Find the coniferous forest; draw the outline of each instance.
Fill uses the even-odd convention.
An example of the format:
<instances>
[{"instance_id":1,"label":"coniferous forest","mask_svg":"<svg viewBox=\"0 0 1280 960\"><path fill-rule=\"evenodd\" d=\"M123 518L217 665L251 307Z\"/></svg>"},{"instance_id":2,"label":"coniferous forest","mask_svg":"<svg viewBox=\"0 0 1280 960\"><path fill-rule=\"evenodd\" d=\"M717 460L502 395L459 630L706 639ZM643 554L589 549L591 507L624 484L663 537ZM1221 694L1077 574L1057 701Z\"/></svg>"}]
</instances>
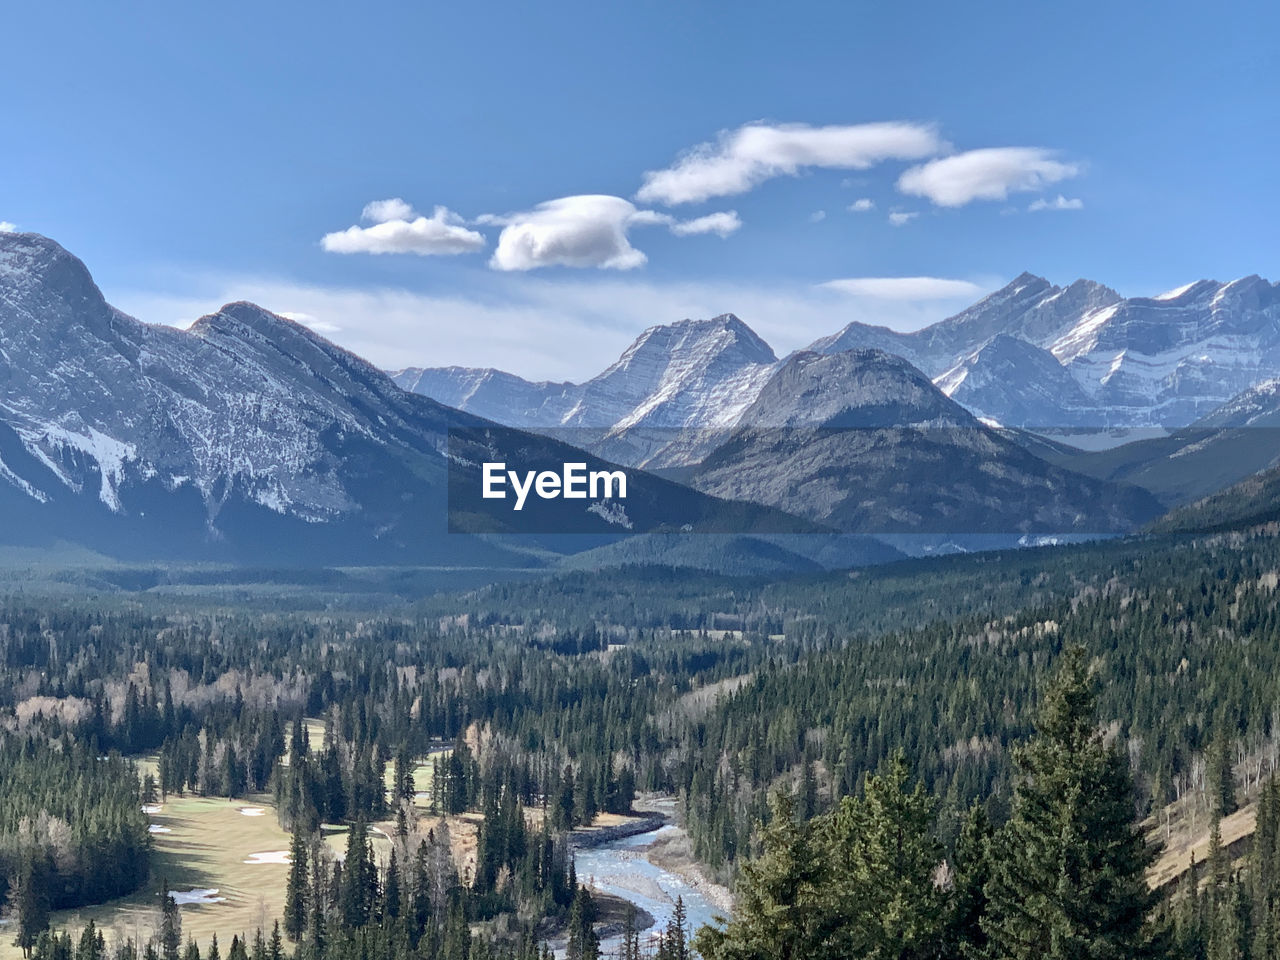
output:
<instances>
[{"instance_id":1,"label":"coniferous forest","mask_svg":"<svg viewBox=\"0 0 1280 960\"><path fill-rule=\"evenodd\" d=\"M653 797L670 797L701 869L736 892L732 916L696 931L683 922L642 938L637 915L626 916L614 955L663 958L905 958L1140 957L1260 960L1280 956L1280 588L1280 538L1264 529L1194 538L1140 540L922 561L779 581L640 569L491 586L386 610L306 612L273 601L246 608L136 594L102 605L59 596L9 596L0 610L0 884L6 907L5 937L39 960L253 960L353 958L542 958L553 947L574 960L600 955L605 903L574 872L573 832ZM228 930L217 940L183 936L181 907L153 868L146 808L174 797L258 798L290 837L285 909L260 929ZM158 918L155 936L122 939L94 926L67 929L57 913L129 895L153 896ZM1155 866L1178 831L1208 836L1205 852L1156 883ZM474 856L460 861L451 829L474 825ZM375 823L390 845L375 856ZM341 827L342 850L323 839Z\"/></svg>"}]
</instances>

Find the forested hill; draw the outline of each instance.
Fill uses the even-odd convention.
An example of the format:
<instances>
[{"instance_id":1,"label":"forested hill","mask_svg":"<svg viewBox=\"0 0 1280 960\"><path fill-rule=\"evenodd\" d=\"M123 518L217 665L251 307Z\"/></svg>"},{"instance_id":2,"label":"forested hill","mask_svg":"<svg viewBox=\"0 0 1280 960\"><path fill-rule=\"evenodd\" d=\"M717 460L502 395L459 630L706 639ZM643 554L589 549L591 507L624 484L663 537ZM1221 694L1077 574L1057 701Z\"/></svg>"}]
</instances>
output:
<instances>
[{"instance_id":1,"label":"forested hill","mask_svg":"<svg viewBox=\"0 0 1280 960\"><path fill-rule=\"evenodd\" d=\"M863 815L844 798L869 798L871 773L891 770L900 751L905 773L929 797L928 856L954 866L975 802L996 830L1017 819L1017 746L1036 732L1046 678L1077 648L1093 691L1093 731L1124 762L1124 822L1192 813L1204 824L1233 804L1256 796L1280 755L1273 711L1280 701L1280 539L1267 528L1186 538L1163 537L904 562L878 569L778 581L624 569L606 575L571 574L421 601L411 613L260 612L144 598L116 613L66 599L0 605L0 710L26 786L0 823L0 846L25 850L41 812L107 844L113 836L135 837L143 820L132 813L149 790L271 800L301 849L310 849L319 824L380 822L396 839L397 865L364 867L340 886L325 863L294 885L320 904L315 931L291 930L316 960L356 957L363 948L403 958L469 960L466 943L490 944L498 956L532 957L549 930L575 929L588 947L592 906L579 893L565 857L565 833L604 812L628 810L636 793L675 796L680 819L701 862L726 881L747 881L762 838L779 826L770 795L786 793L795 819L820 831L845 815L848 839ZM477 832L475 865L445 870L446 882L407 928L386 916L388 889L404 891L414 880L414 862L447 863L449 844L417 818L412 759L442 751L426 801L434 816L467 817ZM61 801L47 799L87 765L118 772L103 780L96 813L76 821ZM39 935L55 877L44 872L44 895L21 912L21 931L41 960L58 960ZM1213 912L1234 896L1271 896L1270 887L1233 886L1230 867L1217 867ZM157 754L157 783L140 786L121 755ZM21 891L43 889L21 860L0 862L6 881ZM323 718L324 741L301 748L303 717ZM43 842L47 863L68 864L73 844ZM1222 925L1184 921L1189 937ZM336 888L348 901L327 902L313 892ZM112 890L81 890L79 899L111 896ZM142 882L112 868L112 882Z\"/></svg>"}]
</instances>

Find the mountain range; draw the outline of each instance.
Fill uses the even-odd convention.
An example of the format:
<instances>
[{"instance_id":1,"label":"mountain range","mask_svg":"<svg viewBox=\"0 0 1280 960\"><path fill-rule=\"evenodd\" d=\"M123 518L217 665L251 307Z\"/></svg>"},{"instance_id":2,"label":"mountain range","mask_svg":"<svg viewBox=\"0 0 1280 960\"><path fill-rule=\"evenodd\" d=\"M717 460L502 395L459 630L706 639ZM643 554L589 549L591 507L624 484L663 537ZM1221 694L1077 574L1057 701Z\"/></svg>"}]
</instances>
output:
<instances>
[{"instance_id":1,"label":"mountain range","mask_svg":"<svg viewBox=\"0 0 1280 960\"><path fill-rule=\"evenodd\" d=\"M910 334L856 322L806 348L821 354L875 348L904 358L974 414L1003 425L1053 433L1081 428L1185 427L1266 378L1280 375L1280 287L1253 275L1227 283L1202 280L1154 298L1126 298L1096 282L1081 279L1063 288L1028 272L954 316ZM583 384L532 383L496 370L411 368L391 374L399 385L465 410L528 429L587 428L586 442L622 462L663 466L696 463L706 446L667 446L672 434L693 427L716 431L735 427L781 364L771 349L738 318L728 314L708 321L689 320L646 330L613 366Z\"/></svg>"},{"instance_id":2,"label":"mountain range","mask_svg":"<svg viewBox=\"0 0 1280 960\"><path fill-rule=\"evenodd\" d=\"M1261 384L1277 339L1276 288L1254 277L1228 284L1199 283L1161 298L1129 301L1088 280L1060 289L1027 274L949 320L909 335L857 324L783 359L733 314L651 327L608 369L585 383L533 383L497 370L425 367L386 374L311 330L250 303L230 303L184 330L141 323L108 305L81 261L46 237L0 233L0 513L3 543L68 540L118 554L305 563L532 564L548 562L548 540L505 536L530 532L592 535L560 553L612 543L589 556L714 565L712 539L696 547L661 539L616 544L617 534L675 530L720 532L743 570L875 562L901 554L868 538L834 546L827 534L1093 534L1121 532L1149 522L1168 502L1204 494L1207 474L1157 498L1139 470L1017 429L1042 419L1043 411L1105 411L1087 422L1112 426L1221 409L1214 416L1265 422L1277 391ZM493 509L478 496L480 462L501 459L539 465L572 461L632 467L633 486L626 505L544 504L540 527ZM1120 448L1153 470L1199 463L1191 439L1169 446ZM1142 398L1136 384L1161 355L1174 399ZM1130 386L1092 380L1104 351L1117 349L1108 369ZM1221 408L1220 397L1245 380L1254 391ZM499 536L450 536L449 529ZM806 532L813 542L777 538Z\"/></svg>"},{"instance_id":3,"label":"mountain range","mask_svg":"<svg viewBox=\"0 0 1280 960\"><path fill-rule=\"evenodd\" d=\"M398 388L383 372L304 327L249 303L231 303L184 330L141 323L108 305L83 264L53 241L33 234L0 233L0 506L4 543L73 540L114 554L306 563L524 563L520 549L485 538L447 535L450 484L478 491L481 461L607 463L550 438L509 429ZM661 478L633 471L625 509L613 515L578 502L558 500L542 526L565 532L606 534L655 529L792 530L790 519L755 505L728 504ZM460 513L468 530L502 532L502 526L467 502Z\"/></svg>"}]
</instances>

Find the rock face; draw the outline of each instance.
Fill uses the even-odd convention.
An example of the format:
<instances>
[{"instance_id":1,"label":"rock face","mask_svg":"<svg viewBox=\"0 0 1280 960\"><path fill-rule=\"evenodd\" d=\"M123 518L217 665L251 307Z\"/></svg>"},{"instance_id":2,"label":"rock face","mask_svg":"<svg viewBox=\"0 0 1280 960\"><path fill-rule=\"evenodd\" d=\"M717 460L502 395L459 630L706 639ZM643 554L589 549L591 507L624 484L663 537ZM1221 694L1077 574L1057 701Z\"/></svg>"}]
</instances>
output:
<instances>
[{"instance_id":1,"label":"rock face","mask_svg":"<svg viewBox=\"0 0 1280 960\"><path fill-rule=\"evenodd\" d=\"M972 412L1008 426L1053 432L1063 428L1182 427L1261 380L1280 375L1280 287L1254 276L1228 283L1200 281L1158 297L1125 299L1108 287L1083 279L1062 288L1026 272L1011 283L951 318L910 334L856 322L810 346L812 353L836 353L852 349L879 349L905 358ZM648 329L607 371L583 384L532 383L500 371L457 368L403 370L393 375L401 386L503 423L535 430L578 429L580 443L621 462L655 466L690 465L708 453L708 438L695 436L698 430L716 436L735 426L780 365L768 346L737 318L728 314L708 321L688 321Z\"/></svg>"},{"instance_id":2,"label":"rock face","mask_svg":"<svg viewBox=\"0 0 1280 960\"><path fill-rule=\"evenodd\" d=\"M812 345L819 353L872 346L904 356L935 379L941 388L973 411L1008 425L1039 429L1080 426L1115 427L1183 427L1259 381L1280 374L1280 287L1253 275L1227 284L1203 280L1158 297L1125 299L1106 287L1082 279L1063 289L1025 273L1010 284L952 318L916 332L905 334L856 323ZM1050 357L1070 375L1070 383L1048 363Z\"/></svg>"},{"instance_id":3,"label":"rock face","mask_svg":"<svg viewBox=\"0 0 1280 960\"><path fill-rule=\"evenodd\" d=\"M983 534L1113 532L1132 528L1158 513L1158 503L1145 492L1083 477L1050 465L978 421L905 360L879 350L855 350L824 355L807 351L790 356L741 418L740 425L693 470L690 480L697 488L717 495L771 505L847 532L880 534L906 532Z\"/></svg>"},{"instance_id":4,"label":"rock face","mask_svg":"<svg viewBox=\"0 0 1280 960\"><path fill-rule=\"evenodd\" d=\"M1010 425L1054 425L1066 427L1085 427L1098 423L1100 412L1072 375L1050 352L1018 338L1003 333L997 335L935 380L939 389L966 408Z\"/></svg>"},{"instance_id":5,"label":"rock face","mask_svg":"<svg viewBox=\"0 0 1280 960\"><path fill-rule=\"evenodd\" d=\"M551 433L615 461L640 466L659 466L692 462L704 448L691 438L703 431L713 434L733 426L778 366L773 350L737 317L727 314L708 320L688 320L647 329L607 370L583 384L529 382L498 370L457 368L409 369L391 374L399 386L508 425Z\"/></svg>"},{"instance_id":6,"label":"rock face","mask_svg":"<svg viewBox=\"0 0 1280 960\"><path fill-rule=\"evenodd\" d=\"M0 234L0 513L7 541L69 539L118 553L310 562L484 562L510 556L504 548L472 538L446 537L446 493L459 471L478 471L478 461L510 453L551 462L591 459L556 441L508 430L397 387L384 373L306 328L249 303L230 303L185 331L141 323L108 306L83 264L54 242L36 234ZM717 501L656 478L639 476L628 506L638 527L704 521L717 515ZM567 504L590 529L615 530L602 513L590 514L582 504ZM469 430L468 438L450 443L449 430Z\"/></svg>"}]
</instances>

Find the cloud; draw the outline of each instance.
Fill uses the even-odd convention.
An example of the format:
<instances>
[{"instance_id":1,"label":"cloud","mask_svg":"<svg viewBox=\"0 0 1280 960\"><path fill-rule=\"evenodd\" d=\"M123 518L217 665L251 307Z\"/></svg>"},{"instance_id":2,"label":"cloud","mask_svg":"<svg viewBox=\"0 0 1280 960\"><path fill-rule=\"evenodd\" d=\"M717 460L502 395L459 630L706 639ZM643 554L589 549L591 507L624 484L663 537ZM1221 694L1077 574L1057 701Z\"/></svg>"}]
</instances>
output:
<instances>
[{"instance_id":1,"label":"cloud","mask_svg":"<svg viewBox=\"0 0 1280 960\"><path fill-rule=\"evenodd\" d=\"M710 317L729 312L737 313L782 356L856 320L910 331L945 317L977 296L950 300L859 295L809 283L730 281L665 282L634 274L597 273L549 275L516 272L483 274L447 291L312 285L279 278L166 273L180 294L152 291L106 290L109 301L142 320L184 327L228 302L245 299L290 316L386 370L423 366L497 367L530 379L586 380L608 367L645 328L690 317ZM1000 286L1000 278L976 278L986 291Z\"/></svg>"},{"instance_id":2,"label":"cloud","mask_svg":"<svg viewBox=\"0 0 1280 960\"><path fill-rule=\"evenodd\" d=\"M665 215L639 209L623 198L607 195L578 195L542 202L531 210L502 216L486 215L480 222L504 225L489 265L500 271L526 271L552 265L627 270L642 266L647 259L644 253L632 246L628 237L628 230L635 225L670 224L670 218Z\"/></svg>"},{"instance_id":3,"label":"cloud","mask_svg":"<svg viewBox=\"0 0 1280 960\"><path fill-rule=\"evenodd\" d=\"M326 234L321 241L325 251L342 254L381 254L454 255L479 251L487 245L482 234L466 227L463 220L443 206L437 206L430 218L416 214L403 200L397 198L372 202L365 206L362 217L375 223L369 227L352 226L343 231Z\"/></svg>"},{"instance_id":4,"label":"cloud","mask_svg":"<svg viewBox=\"0 0 1280 960\"><path fill-rule=\"evenodd\" d=\"M1008 147L978 149L934 160L908 169L898 178L897 187L903 193L927 198L937 205L947 207L963 206L974 200L1003 200L1012 192L1036 191L1049 184L1073 177L1079 172L1079 166L1054 159L1055 153L1041 148Z\"/></svg>"},{"instance_id":5,"label":"cloud","mask_svg":"<svg viewBox=\"0 0 1280 960\"><path fill-rule=\"evenodd\" d=\"M818 223L826 219L826 210L818 210L809 215L808 219L812 223Z\"/></svg>"},{"instance_id":6,"label":"cloud","mask_svg":"<svg viewBox=\"0 0 1280 960\"><path fill-rule=\"evenodd\" d=\"M896 211L888 213L888 220L891 225L897 227L903 226L919 216L919 212L905 212Z\"/></svg>"},{"instance_id":7,"label":"cloud","mask_svg":"<svg viewBox=\"0 0 1280 960\"><path fill-rule=\"evenodd\" d=\"M675 221L670 224L670 231L677 236L685 236L710 233L714 233L723 238L727 237L741 228L742 222L737 212L732 211L718 212L686 221Z\"/></svg>"},{"instance_id":8,"label":"cloud","mask_svg":"<svg viewBox=\"0 0 1280 960\"><path fill-rule=\"evenodd\" d=\"M17 225L8 221L0 221L0 233L11 232L17 232Z\"/></svg>"},{"instance_id":9,"label":"cloud","mask_svg":"<svg viewBox=\"0 0 1280 960\"><path fill-rule=\"evenodd\" d=\"M821 284L822 288L858 297L897 301L926 301L956 299L974 299L984 290L978 284L963 280L921 276L911 277L868 277L835 279Z\"/></svg>"},{"instance_id":10,"label":"cloud","mask_svg":"<svg viewBox=\"0 0 1280 960\"><path fill-rule=\"evenodd\" d=\"M1082 209L1084 205L1082 200L1078 198L1067 198L1059 193L1054 200L1047 200L1043 198L1038 199L1029 205L1028 210L1034 212L1050 210L1057 211L1077 210Z\"/></svg>"},{"instance_id":11,"label":"cloud","mask_svg":"<svg viewBox=\"0 0 1280 960\"><path fill-rule=\"evenodd\" d=\"M393 198L384 200L373 201L366 205L362 212L362 219L375 223L382 223L394 220L408 220L414 218L415 214L413 208L407 202L400 198Z\"/></svg>"},{"instance_id":12,"label":"cloud","mask_svg":"<svg viewBox=\"0 0 1280 960\"><path fill-rule=\"evenodd\" d=\"M943 147L933 126L905 121L816 127L803 124L749 124L732 131L723 132L715 143L705 143L693 148L667 169L646 172L637 200L672 205L705 201L710 198L744 193L770 178L796 175L805 168L844 169L864 169L890 159L914 160L937 154Z\"/></svg>"},{"instance_id":13,"label":"cloud","mask_svg":"<svg viewBox=\"0 0 1280 960\"><path fill-rule=\"evenodd\" d=\"M874 201L868 198L860 198L849 205L847 209L851 212L867 212L872 210L875 206Z\"/></svg>"},{"instance_id":14,"label":"cloud","mask_svg":"<svg viewBox=\"0 0 1280 960\"><path fill-rule=\"evenodd\" d=\"M336 324L319 319L309 314L291 311L280 311L278 315L307 327L315 332L325 335L340 333L343 329Z\"/></svg>"}]
</instances>

